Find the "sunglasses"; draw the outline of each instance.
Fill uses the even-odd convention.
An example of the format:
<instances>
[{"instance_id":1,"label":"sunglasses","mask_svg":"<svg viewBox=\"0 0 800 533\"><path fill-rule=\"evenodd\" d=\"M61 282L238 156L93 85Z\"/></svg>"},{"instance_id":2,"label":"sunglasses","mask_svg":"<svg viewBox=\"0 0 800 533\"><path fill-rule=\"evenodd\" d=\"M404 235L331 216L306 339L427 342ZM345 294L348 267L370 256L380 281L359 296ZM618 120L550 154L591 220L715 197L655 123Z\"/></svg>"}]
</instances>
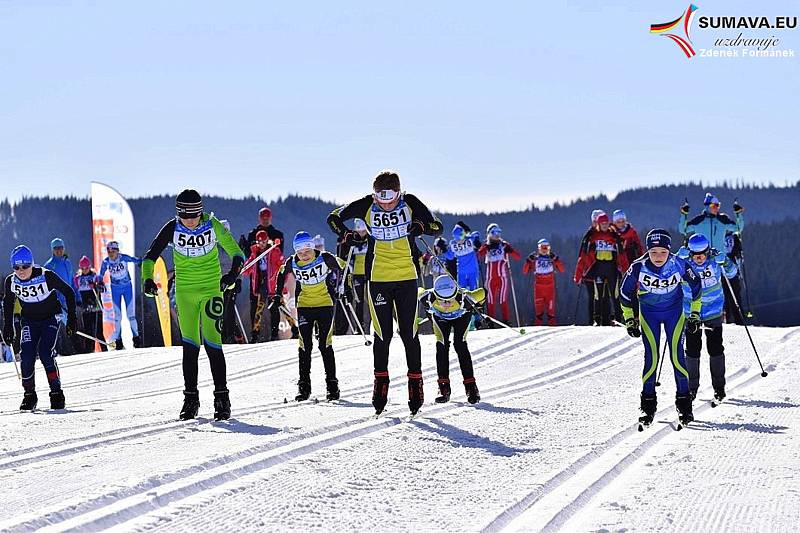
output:
<instances>
[{"instance_id":1,"label":"sunglasses","mask_svg":"<svg viewBox=\"0 0 800 533\"><path fill-rule=\"evenodd\" d=\"M24 270L31 268L32 265L30 264L21 264L17 265L14 265L13 268L15 271Z\"/></svg>"},{"instance_id":2,"label":"sunglasses","mask_svg":"<svg viewBox=\"0 0 800 533\"><path fill-rule=\"evenodd\" d=\"M387 204L392 202L399 196L400 192L388 189L374 192L373 195L374 199L379 203Z\"/></svg>"},{"instance_id":3,"label":"sunglasses","mask_svg":"<svg viewBox=\"0 0 800 533\"><path fill-rule=\"evenodd\" d=\"M202 213L185 213L178 212L178 217L182 219L196 219L201 217Z\"/></svg>"}]
</instances>

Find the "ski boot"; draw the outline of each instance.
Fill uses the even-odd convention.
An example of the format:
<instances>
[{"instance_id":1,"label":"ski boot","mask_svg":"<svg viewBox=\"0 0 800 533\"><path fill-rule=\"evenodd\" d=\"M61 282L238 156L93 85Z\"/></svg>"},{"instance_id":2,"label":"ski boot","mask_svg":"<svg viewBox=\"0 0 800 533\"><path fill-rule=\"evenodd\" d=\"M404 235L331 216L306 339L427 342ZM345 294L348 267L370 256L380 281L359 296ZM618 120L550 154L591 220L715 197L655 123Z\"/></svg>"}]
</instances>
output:
<instances>
[{"instance_id":1,"label":"ski boot","mask_svg":"<svg viewBox=\"0 0 800 533\"><path fill-rule=\"evenodd\" d=\"M327 401L334 401L340 399L340 390L338 385L338 381L335 377L331 379L326 379L326 383L327 393L326 397Z\"/></svg>"},{"instance_id":2,"label":"ski boot","mask_svg":"<svg viewBox=\"0 0 800 533\"><path fill-rule=\"evenodd\" d=\"M135 348L141 348L142 346L141 338L138 336L136 336L132 338L133 346Z\"/></svg>"},{"instance_id":3,"label":"ski boot","mask_svg":"<svg viewBox=\"0 0 800 533\"><path fill-rule=\"evenodd\" d=\"M304 401L309 399L311 391L310 380L299 380L298 383L298 393L295 397L295 401Z\"/></svg>"},{"instance_id":4,"label":"ski boot","mask_svg":"<svg viewBox=\"0 0 800 533\"><path fill-rule=\"evenodd\" d=\"M121 339L122 338L120 338L115 341L115 350L124 350L125 348Z\"/></svg>"},{"instance_id":5,"label":"ski boot","mask_svg":"<svg viewBox=\"0 0 800 533\"><path fill-rule=\"evenodd\" d=\"M657 408L657 398L655 394L651 395L646 395L642 392L640 402L640 408L643 414L638 420L639 422L638 430L643 431L645 427L647 427L652 424Z\"/></svg>"},{"instance_id":6,"label":"ski boot","mask_svg":"<svg viewBox=\"0 0 800 533\"><path fill-rule=\"evenodd\" d=\"M451 391L450 383L449 379L441 379L441 377L438 381L440 395L435 399L435 403L445 403L449 402Z\"/></svg>"},{"instance_id":7,"label":"ski boot","mask_svg":"<svg viewBox=\"0 0 800 533\"><path fill-rule=\"evenodd\" d=\"M715 389L714 396L714 398L712 402L712 407L715 407L721 403L726 398L726 394L724 388L718 388L720 389Z\"/></svg>"},{"instance_id":8,"label":"ski boot","mask_svg":"<svg viewBox=\"0 0 800 533\"><path fill-rule=\"evenodd\" d=\"M388 397L389 377L387 372L375 372L372 402L376 412L376 416L382 413L387 403Z\"/></svg>"},{"instance_id":9,"label":"ski boot","mask_svg":"<svg viewBox=\"0 0 800 533\"><path fill-rule=\"evenodd\" d=\"M474 404L480 401L480 395L474 378L469 378L464 380L465 391L467 396L467 400L469 404Z\"/></svg>"},{"instance_id":10,"label":"ski boot","mask_svg":"<svg viewBox=\"0 0 800 533\"><path fill-rule=\"evenodd\" d=\"M225 390L214 391L214 419L218 421L223 420L229 420L231 412L231 407L228 389L223 389Z\"/></svg>"},{"instance_id":11,"label":"ski boot","mask_svg":"<svg viewBox=\"0 0 800 533\"><path fill-rule=\"evenodd\" d=\"M679 414L679 419L678 430L682 429L682 426L687 425L694 420L692 409L692 402L690 394L676 394L676 398L675 402L676 408Z\"/></svg>"},{"instance_id":12,"label":"ski boot","mask_svg":"<svg viewBox=\"0 0 800 533\"><path fill-rule=\"evenodd\" d=\"M418 410L424 404L424 396L422 376L422 373L408 373L408 378L409 400L408 404L412 416L417 414Z\"/></svg>"},{"instance_id":13,"label":"ski boot","mask_svg":"<svg viewBox=\"0 0 800 533\"><path fill-rule=\"evenodd\" d=\"M56 410L65 409L65 397L62 390L59 389L50 391L49 395L50 399L50 405L51 409Z\"/></svg>"},{"instance_id":14,"label":"ski boot","mask_svg":"<svg viewBox=\"0 0 800 533\"><path fill-rule=\"evenodd\" d=\"M37 393L34 391L24 392L23 400L20 406L20 411L32 411L36 408L38 401Z\"/></svg>"},{"instance_id":15,"label":"ski boot","mask_svg":"<svg viewBox=\"0 0 800 533\"><path fill-rule=\"evenodd\" d=\"M197 415L200 405L199 398L199 394L196 390L192 392L184 391L184 402L179 417L180 420L185 420L194 419Z\"/></svg>"}]
</instances>

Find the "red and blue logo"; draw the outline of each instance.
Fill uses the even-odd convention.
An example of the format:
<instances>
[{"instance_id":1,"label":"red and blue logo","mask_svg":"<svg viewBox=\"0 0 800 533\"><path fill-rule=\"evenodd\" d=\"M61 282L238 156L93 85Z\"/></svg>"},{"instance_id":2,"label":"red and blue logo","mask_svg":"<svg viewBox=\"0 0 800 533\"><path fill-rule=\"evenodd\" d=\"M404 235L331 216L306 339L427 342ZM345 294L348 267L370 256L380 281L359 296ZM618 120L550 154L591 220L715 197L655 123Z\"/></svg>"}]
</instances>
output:
<instances>
[{"instance_id":1,"label":"red and blue logo","mask_svg":"<svg viewBox=\"0 0 800 533\"><path fill-rule=\"evenodd\" d=\"M691 25L694 15L698 8L694 4L690 4L686 11L678 18L668 23L654 24L650 25L650 32L662 35L670 39L677 44L679 48L683 51L687 58L691 58L696 55L690 37L690 33ZM678 34L682 29L684 37Z\"/></svg>"}]
</instances>

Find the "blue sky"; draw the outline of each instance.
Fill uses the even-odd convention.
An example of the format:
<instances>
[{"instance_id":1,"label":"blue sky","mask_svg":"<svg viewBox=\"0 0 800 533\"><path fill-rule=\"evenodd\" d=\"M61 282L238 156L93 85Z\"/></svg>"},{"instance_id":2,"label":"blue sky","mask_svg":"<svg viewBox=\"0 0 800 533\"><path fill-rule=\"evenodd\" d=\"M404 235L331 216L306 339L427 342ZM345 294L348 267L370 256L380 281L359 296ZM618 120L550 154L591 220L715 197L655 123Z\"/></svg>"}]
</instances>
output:
<instances>
[{"instance_id":1,"label":"blue sky","mask_svg":"<svg viewBox=\"0 0 800 533\"><path fill-rule=\"evenodd\" d=\"M666 182L731 179L782 184L799 180L798 130L799 59L686 59L672 41L649 33L649 25L675 19L689 2L347 2L91 2L1 1L0 10L0 197L49 194L88 195L90 180L106 181L127 196L175 192L187 186L232 197L252 194L270 199L293 191L343 201L368 192L372 175L381 168L397 168L407 188L438 209L498 210ZM799 15L796 2L698 2L700 15ZM800 30L775 31L784 46L800 52ZM692 37L696 46L710 45L714 32L695 30Z\"/></svg>"}]
</instances>

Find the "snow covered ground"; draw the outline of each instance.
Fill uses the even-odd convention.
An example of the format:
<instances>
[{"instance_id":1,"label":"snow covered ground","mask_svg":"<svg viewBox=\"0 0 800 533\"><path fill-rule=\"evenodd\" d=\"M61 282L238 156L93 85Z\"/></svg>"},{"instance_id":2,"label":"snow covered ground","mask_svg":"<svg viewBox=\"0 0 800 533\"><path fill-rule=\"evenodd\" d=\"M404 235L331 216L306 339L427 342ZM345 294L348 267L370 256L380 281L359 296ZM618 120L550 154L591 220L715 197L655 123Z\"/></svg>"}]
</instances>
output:
<instances>
[{"instance_id":1,"label":"snow covered ground","mask_svg":"<svg viewBox=\"0 0 800 533\"><path fill-rule=\"evenodd\" d=\"M712 410L707 361L704 355L701 393L695 405L696 422L678 433L674 429L674 381L665 367L657 422L643 433L636 432L642 355L641 341L628 339L623 328L530 328L523 337L501 329L469 335L482 402L474 407L466 403L457 364L452 367L453 402L436 406L433 336L422 336L426 403L418 417L408 422L404 359L399 339L392 345L390 402L386 416L374 420L371 404L372 354L356 336L335 338L343 400L293 403L297 370L295 341L226 348L234 419L224 424L210 421L212 393L206 359L201 362L201 419L181 423L175 420L183 398L179 348L151 349L60 358L68 410L59 412L18 413L22 392L11 364L0 365L0 531L52 530L211 531L285 530L563 531L796 531L800 520L800 397L796 385L800 362L800 328L751 330L770 376L762 378L743 328L726 326L729 401ZM314 357L312 394L324 399L324 379L320 357ZM44 371L37 367L41 409L48 405Z\"/></svg>"}]
</instances>

